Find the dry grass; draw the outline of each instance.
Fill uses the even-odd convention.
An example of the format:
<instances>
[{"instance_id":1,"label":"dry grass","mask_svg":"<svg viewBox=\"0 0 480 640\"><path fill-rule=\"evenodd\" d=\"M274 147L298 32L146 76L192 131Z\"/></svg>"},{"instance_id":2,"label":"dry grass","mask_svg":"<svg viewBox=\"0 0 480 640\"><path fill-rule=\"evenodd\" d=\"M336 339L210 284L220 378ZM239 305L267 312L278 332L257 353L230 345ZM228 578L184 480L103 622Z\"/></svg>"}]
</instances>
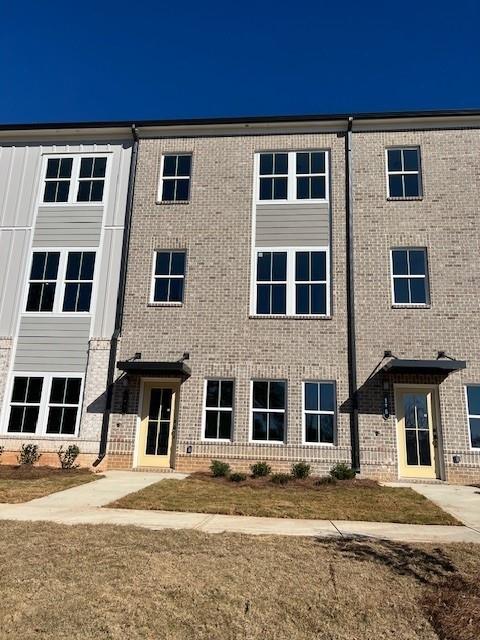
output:
<instances>
[{"instance_id":1,"label":"dry grass","mask_svg":"<svg viewBox=\"0 0 480 640\"><path fill-rule=\"evenodd\" d=\"M354 520L403 523L457 525L458 521L412 489L384 487L371 480L342 481L334 485L316 485L313 478L291 482L284 486L275 485L268 478L250 479L243 483L234 483L224 478L213 478L209 475L197 473L183 480L164 480L135 493L130 494L107 506L121 508L146 509L270 517L335 520Z\"/></svg>"},{"instance_id":2,"label":"dry grass","mask_svg":"<svg viewBox=\"0 0 480 640\"><path fill-rule=\"evenodd\" d=\"M125 640L173 639L177 640L435 640L439 637L430 623L430 609L425 609L427 594L438 594L454 576L473 581L480 571L480 546L468 545L417 548L390 542L359 541L246 536L235 534L210 535L192 531L151 531L130 527L96 526L64 526L47 523L0 522L0 592L1 638ZM442 635L443 629L436 627L440 636L451 640L479 640L478 608L470 611L474 619L460 635ZM462 617L463 608L454 611Z\"/></svg>"},{"instance_id":3,"label":"dry grass","mask_svg":"<svg viewBox=\"0 0 480 640\"><path fill-rule=\"evenodd\" d=\"M21 503L98 479L103 476L96 475L86 469L63 470L58 468L23 466L6 466L0 466L0 503Z\"/></svg>"}]
</instances>

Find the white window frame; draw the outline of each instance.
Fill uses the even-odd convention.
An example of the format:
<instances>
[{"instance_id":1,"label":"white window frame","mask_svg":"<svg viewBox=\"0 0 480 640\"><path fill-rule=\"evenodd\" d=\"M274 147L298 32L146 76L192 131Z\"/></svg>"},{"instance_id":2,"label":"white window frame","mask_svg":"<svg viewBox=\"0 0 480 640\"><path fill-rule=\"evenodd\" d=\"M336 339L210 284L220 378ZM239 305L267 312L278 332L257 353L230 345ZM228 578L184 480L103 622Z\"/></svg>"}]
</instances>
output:
<instances>
[{"instance_id":1,"label":"white window frame","mask_svg":"<svg viewBox=\"0 0 480 640\"><path fill-rule=\"evenodd\" d=\"M206 442L215 443L229 443L233 442L234 424L235 386L235 378L230 378L214 377L212 376L204 379L203 400L202 420L201 429L201 440ZM213 411L217 412L222 411L231 413L231 435L229 439L223 438L208 438L206 435L206 417L207 411ZM232 395L232 407L207 407L206 403L207 397L207 386L209 381L228 382L232 382L233 386Z\"/></svg>"},{"instance_id":2,"label":"white window frame","mask_svg":"<svg viewBox=\"0 0 480 640\"><path fill-rule=\"evenodd\" d=\"M95 311L94 307L96 302L96 287L98 280L99 267L98 262L99 252L98 247L48 247L44 248L40 247L32 247L30 258L27 266L26 281L25 285L22 306L22 315L31 316L58 316L65 317L92 316ZM73 252L81 253L90 252L95 254L95 264L93 277L91 298L89 311L62 311L65 293L66 283L66 273L68 258L68 254ZM42 252L60 253L59 263L57 275L54 302L52 311L27 311L26 307L30 285L31 282L41 282L39 281L31 281L30 276L34 253L44 253ZM89 281L80 281L83 282L91 282Z\"/></svg>"},{"instance_id":3,"label":"white window frame","mask_svg":"<svg viewBox=\"0 0 480 640\"><path fill-rule=\"evenodd\" d=\"M254 247L252 266L252 281L250 307L250 314L252 317L265 318L284 318L288 317L305 318L325 318L330 316L330 300L331 296L330 271L330 248L327 246L303 247ZM274 253L279 252L287 252L287 258L286 303L286 314L258 314L256 310L257 286L257 257L260 252ZM296 286L297 282L300 284L321 284L325 282L326 286L326 314L296 314ZM295 266L295 254L298 252L325 252L326 266L326 281L296 281ZM260 281L260 284L270 284L270 281ZM273 284L282 284L284 281L273 281Z\"/></svg>"},{"instance_id":4,"label":"white window frame","mask_svg":"<svg viewBox=\"0 0 480 640\"><path fill-rule=\"evenodd\" d=\"M309 379L302 381L302 444L307 446L322 447L334 447L336 442L337 424L337 397L336 382L333 380L317 380ZM334 400L334 411L318 410L307 410L305 407L305 392L307 383L316 384L328 384L333 386ZM333 443L325 442L311 442L306 440L306 414L321 415L333 415Z\"/></svg>"},{"instance_id":5,"label":"white window frame","mask_svg":"<svg viewBox=\"0 0 480 640\"><path fill-rule=\"evenodd\" d=\"M295 203L307 205L318 203L329 203L330 168L329 163L329 149L300 149L293 151L289 151L280 149L256 151L254 159L255 187L255 201L257 205L280 204L278 205ZM260 155L271 153L286 153L288 157L287 192L287 199L282 199L260 200L260 177L281 177L286 174L268 175L260 176ZM309 177L322 176L325 175L325 198L319 199L297 199L296 177ZM325 174L296 174L296 153L311 153L324 153L325 157Z\"/></svg>"},{"instance_id":6,"label":"white window frame","mask_svg":"<svg viewBox=\"0 0 480 640\"><path fill-rule=\"evenodd\" d=\"M387 199L394 200L414 200L423 198L423 189L422 168L420 146L416 145L398 145L396 146L390 146L385 148L385 165L386 185ZM389 175L418 175L419 194L416 196L391 196L390 193ZM418 158L418 171L407 170L403 170L403 153L402 156L402 170L398 171L390 171L388 164L388 151L402 151L405 150L416 150Z\"/></svg>"},{"instance_id":7,"label":"white window frame","mask_svg":"<svg viewBox=\"0 0 480 640\"><path fill-rule=\"evenodd\" d=\"M427 247L414 247L394 247L390 249L390 264L391 286L391 298L393 307L430 307L430 290L429 277L428 256ZM395 275L393 268L393 251L419 251L423 251L425 258L425 275L414 274L412 275L407 274L401 275ZM408 302L409 303L399 302L395 301L394 279L423 279L425 283L426 301L425 303ZM407 257L407 264L408 262L408 255Z\"/></svg>"},{"instance_id":8,"label":"white window frame","mask_svg":"<svg viewBox=\"0 0 480 640\"><path fill-rule=\"evenodd\" d=\"M162 249L159 248L154 250L152 263L149 299L149 306L168 306L179 307L185 305L187 267L188 253L186 249L181 249L177 248L171 249L166 248ZM157 276L155 275L156 259L157 253L185 253L185 266L183 275L172 275L164 276L166 275ZM182 301L154 301L155 283L156 278L183 279L183 294Z\"/></svg>"},{"instance_id":9,"label":"white window frame","mask_svg":"<svg viewBox=\"0 0 480 640\"><path fill-rule=\"evenodd\" d=\"M286 379L282 378L277 379L273 378L254 378L250 380L250 400L249 433L249 443L260 444L271 446L285 446L287 442L288 419L288 415L287 411L288 407L288 383ZM255 382L283 382L285 386L285 405L284 409L264 409L254 408L253 403L253 387ZM276 440L253 440L253 416L254 412L263 413L284 413L284 436L282 441Z\"/></svg>"},{"instance_id":10,"label":"white window frame","mask_svg":"<svg viewBox=\"0 0 480 640\"><path fill-rule=\"evenodd\" d=\"M475 414L471 414L470 411L468 399L468 387L480 387L480 383L466 383L464 386L465 404L466 408L467 422L468 436L470 448L471 451L480 451L480 447L473 446L472 438L472 434L470 424L470 418L480 419L480 415Z\"/></svg>"},{"instance_id":11,"label":"white window frame","mask_svg":"<svg viewBox=\"0 0 480 640\"><path fill-rule=\"evenodd\" d=\"M19 439L31 439L44 438L60 440L68 440L78 438L84 397L85 374L78 372L57 372L13 371L11 374L5 397L6 398L4 423L1 430L2 436ZM8 425L10 416L11 400L13 389L14 381L16 377L32 377L43 378L43 382L39 414L37 424L37 429L35 433L15 432L8 432ZM49 402L53 378L77 378L81 380L78 409L74 434L55 434L46 432L49 409L50 403ZM13 403L17 405L21 403Z\"/></svg>"},{"instance_id":12,"label":"white window frame","mask_svg":"<svg viewBox=\"0 0 480 640\"><path fill-rule=\"evenodd\" d=\"M109 184L110 168L111 163L110 158L112 152L94 152L90 153L66 152L55 154L44 154L40 185L39 202L39 206L44 207L60 207L65 206L88 207L94 207L105 206L107 189ZM87 179L79 179L81 159L86 158L96 158L106 157L106 165L104 183L103 196L101 201L83 202L77 202L79 182ZM73 162L69 188L69 193L67 201L63 202L44 202L45 183L52 180L47 180L46 175L48 159L61 159L63 158L72 158Z\"/></svg>"},{"instance_id":13,"label":"white window frame","mask_svg":"<svg viewBox=\"0 0 480 640\"><path fill-rule=\"evenodd\" d=\"M193 153L188 151L182 152L168 152L162 153L160 165L160 170L157 193L157 204L183 204L191 202L193 167ZM162 200L163 190L163 183L164 179L171 180L173 179L178 180L189 180L188 199L186 200ZM190 167L190 176L163 176L165 157L169 157L174 156L190 156L191 160Z\"/></svg>"}]
</instances>

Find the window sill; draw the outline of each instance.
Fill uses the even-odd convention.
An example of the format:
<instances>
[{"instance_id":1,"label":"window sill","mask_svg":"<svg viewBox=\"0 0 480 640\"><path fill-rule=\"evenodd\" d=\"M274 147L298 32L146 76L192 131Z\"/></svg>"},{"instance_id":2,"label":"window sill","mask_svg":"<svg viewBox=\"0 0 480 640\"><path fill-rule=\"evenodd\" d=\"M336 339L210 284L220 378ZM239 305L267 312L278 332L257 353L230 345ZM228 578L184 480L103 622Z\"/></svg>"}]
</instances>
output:
<instances>
[{"instance_id":1,"label":"window sill","mask_svg":"<svg viewBox=\"0 0 480 640\"><path fill-rule=\"evenodd\" d=\"M147 302L147 307L172 307L176 308L185 306L184 305L184 303L180 302L149 302L148 304Z\"/></svg>"},{"instance_id":2,"label":"window sill","mask_svg":"<svg viewBox=\"0 0 480 640\"><path fill-rule=\"evenodd\" d=\"M423 196L414 196L410 197L387 197L387 201L421 201L423 200Z\"/></svg>"},{"instance_id":3,"label":"window sill","mask_svg":"<svg viewBox=\"0 0 480 640\"><path fill-rule=\"evenodd\" d=\"M428 304L392 304L391 307L393 309L430 309L432 305Z\"/></svg>"},{"instance_id":4,"label":"window sill","mask_svg":"<svg viewBox=\"0 0 480 640\"><path fill-rule=\"evenodd\" d=\"M334 316L328 315L282 315L278 314L270 315L250 314L248 319L273 320L307 320L311 321L318 320L323 321L328 320L332 320Z\"/></svg>"},{"instance_id":5,"label":"window sill","mask_svg":"<svg viewBox=\"0 0 480 640\"><path fill-rule=\"evenodd\" d=\"M157 199L156 204L159 205L186 205L190 204L191 200L167 201L158 201Z\"/></svg>"}]
</instances>

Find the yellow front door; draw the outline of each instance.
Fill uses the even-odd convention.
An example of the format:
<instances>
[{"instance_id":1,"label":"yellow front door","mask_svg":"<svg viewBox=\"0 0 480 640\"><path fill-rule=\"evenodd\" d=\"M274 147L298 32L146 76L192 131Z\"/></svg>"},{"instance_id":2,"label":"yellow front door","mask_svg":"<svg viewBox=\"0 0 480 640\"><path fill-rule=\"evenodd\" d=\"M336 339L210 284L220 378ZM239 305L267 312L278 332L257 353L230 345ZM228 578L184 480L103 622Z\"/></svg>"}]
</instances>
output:
<instances>
[{"instance_id":1,"label":"yellow front door","mask_svg":"<svg viewBox=\"0 0 480 640\"><path fill-rule=\"evenodd\" d=\"M412 387L396 389L396 400L397 432L400 476L410 478L436 478L436 448L438 427L436 413L436 389L432 388Z\"/></svg>"},{"instance_id":2,"label":"yellow front door","mask_svg":"<svg viewBox=\"0 0 480 640\"><path fill-rule=\"evenodd\" d=\"M175 413L175 406L177 391L175 384L169 383L163 383L145 382L144 387L142 412L140 426L138 458L137 462L138 466L170 467Z\"/></svg>"}]
</instances>

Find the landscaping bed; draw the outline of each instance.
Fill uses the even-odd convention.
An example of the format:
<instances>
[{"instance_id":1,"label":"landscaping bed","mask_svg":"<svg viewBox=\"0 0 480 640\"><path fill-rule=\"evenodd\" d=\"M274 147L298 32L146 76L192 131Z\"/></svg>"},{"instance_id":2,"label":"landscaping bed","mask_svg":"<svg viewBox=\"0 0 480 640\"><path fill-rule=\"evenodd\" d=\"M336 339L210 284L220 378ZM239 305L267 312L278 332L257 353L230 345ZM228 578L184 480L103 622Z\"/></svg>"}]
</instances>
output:
<instances>
[{"instance_id":1,"label":"landscaping bed","mask_svg":"<svg viewBox=\"0 0 480 640\"><path fill-rule=\"evenodd\" d=\"M21 503L72 487L96 480L101 477L87 469L64 469L24 464L16 466L0 465L0 503Z\"/></svg>"},{"instance_id":2,"label":"landscaping bed","mask_svg":"<svg viewBox=\"0 0 480 640\"><path fill-rule=\"evenodd\" d=\"M322 539L230 534L206 534L195 531L149 531L142 528L95 525L60 525L38 522L0 522L0 592L1 638L40 638L44 640L125 640L164 638L171 640L404 640L478 640L480 636L480 545L413 545L365 539Z\"/></svg>"},{"instance_id":3,"label":"landscaping bed","mask_svg":"<svg viewBox=\"0 0 480 640\"><path fill-rule=\"evenodd\" d=\"M233 482L227 477L214 477L207 473L196 473L183 480L163 480L135 493L130 494L107 506L116 508L146 509L270 517L336 520L369 521L420 524L456 525L460 523L427 499L410 488L395 488L382 486L375 481L354 479L337 481L310 477L302 479L290 479L284 484L278 484L272 479L276 476L248 477L244 480Z\"/></svg>"}]
</instances>

